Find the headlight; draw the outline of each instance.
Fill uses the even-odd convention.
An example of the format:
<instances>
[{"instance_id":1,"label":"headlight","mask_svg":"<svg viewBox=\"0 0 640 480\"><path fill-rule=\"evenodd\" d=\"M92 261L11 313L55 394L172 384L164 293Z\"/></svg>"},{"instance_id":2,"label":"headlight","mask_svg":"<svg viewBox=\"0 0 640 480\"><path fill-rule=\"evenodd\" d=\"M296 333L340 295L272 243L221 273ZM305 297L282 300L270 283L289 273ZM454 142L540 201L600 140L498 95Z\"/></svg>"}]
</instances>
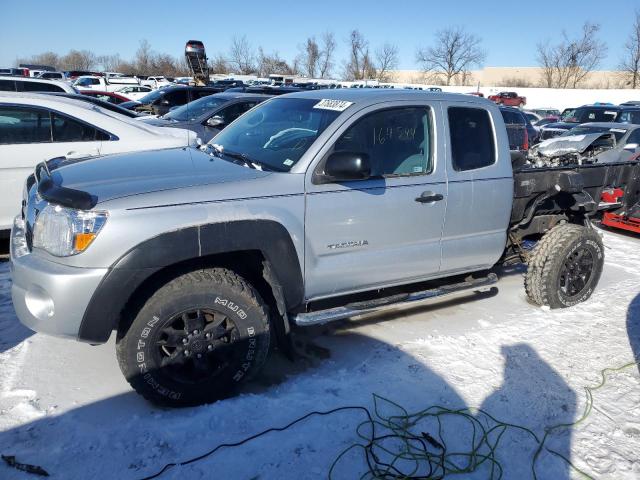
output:
<instances>
[{"instance_id":1,"label":"headlight","mask_svg":"<svg viewBox=\"0 0 640 480\"><path fill-rule=\"evenodd\" d=\"M80 253L88 248L106 222L108 216L107 212L75 210L52 205L47 205L39 214L36 220L33 231L33 247L42 249L55 256L64 257Z\"/></svg>"}]
</instances>

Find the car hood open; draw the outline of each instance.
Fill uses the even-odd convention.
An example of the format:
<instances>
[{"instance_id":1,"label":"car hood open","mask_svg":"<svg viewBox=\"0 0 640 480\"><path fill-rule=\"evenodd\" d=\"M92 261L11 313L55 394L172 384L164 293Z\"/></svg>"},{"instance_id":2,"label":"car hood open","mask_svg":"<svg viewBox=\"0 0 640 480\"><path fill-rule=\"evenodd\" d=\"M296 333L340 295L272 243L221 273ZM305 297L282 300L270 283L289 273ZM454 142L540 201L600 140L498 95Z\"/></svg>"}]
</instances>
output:
<instances>
[{"instance_id":1,"label":"car hood open","mask_svg":"<svg viewBox=\"0 0 640 480\"><path fill-rule=\"evenodd\" d=\"M95 198L98 203L129 196L174 189L241 181L267 176L269 172L253 169L212 156L194 148L175 148L169 149L148 151L71 160L53 161L49 165L53 182L59 186L88 193Z\"/></svg>"}]
</instances>

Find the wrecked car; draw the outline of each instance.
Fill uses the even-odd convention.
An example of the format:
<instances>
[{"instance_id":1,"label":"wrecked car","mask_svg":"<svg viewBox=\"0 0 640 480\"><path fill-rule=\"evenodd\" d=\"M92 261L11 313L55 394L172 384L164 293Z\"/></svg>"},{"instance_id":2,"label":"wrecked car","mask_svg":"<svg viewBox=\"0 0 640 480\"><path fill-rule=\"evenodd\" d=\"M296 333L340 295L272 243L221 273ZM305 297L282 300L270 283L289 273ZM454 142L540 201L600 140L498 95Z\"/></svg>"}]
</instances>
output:
<instances>
[{"instance_id":1,"label":"wrecked car","mask_svg":"<svg viewBox=\"0 0 640 480\"><path fill-rule=\"evenodd\" d=\"M580 125L560 136L545 140L530 149L528 157L529 164L536 167L581 165L587 163L607 163L624 162L629 160L640 152L640 125L624 124L609 122L595 122Z\"/></svg>"}]
</instances>

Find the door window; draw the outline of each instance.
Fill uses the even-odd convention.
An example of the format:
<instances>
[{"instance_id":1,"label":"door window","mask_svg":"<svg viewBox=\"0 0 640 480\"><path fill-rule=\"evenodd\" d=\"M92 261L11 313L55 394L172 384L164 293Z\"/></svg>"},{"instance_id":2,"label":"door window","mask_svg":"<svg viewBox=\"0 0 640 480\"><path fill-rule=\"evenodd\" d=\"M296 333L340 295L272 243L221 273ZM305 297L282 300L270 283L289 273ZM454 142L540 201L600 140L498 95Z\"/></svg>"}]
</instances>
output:
<instances>
[{"instance_id":1,"label":"door window","mask_svg":"<svg viewBox=\"0 0 640 480\"><path fill-rule=\"evenodd\" d=\"M430 173L432 169L431 152L431 116L429 107L405 107L384 110L369 114L357 120L335 143L333 152L345 152L364 153L369 156L372 176L384 176L415 175Z\"/></svg>"},{"instance_id":2,"label":"door window","mask_svg":"<svg viewBox=\"0 0 640 480\"><path fill-rule=\"evenodd\" d=\"M58 113L52 113L53 135L53 142L81 142L90 141L109 140L109 136L103 132L93 127L77 121Z\"/></svg>"},{"instance_id":3,"label":"door window","mask_svg":"<svg viewBox=\"0 0 640 480\"><path fill-rule=\"evenodd\" d=\"M16 91L15 81L11 80L0 80L0 91Z\"/></svg>"},{"instance_id":4,"label":"door window","mask_svg":"<svg viewBox=\"0 0 640 480\"><path fill-rule=\"evenodd\" d=\"M451 147L452 164L456 171L466 171L485 167L494 164L496 158L494 138L491 119L488 111L480 108L450 107L448 113Z\"/></svg>"},{"instance_id":5,"label":"door window","mask_svg":"<svg viewBox=\"0 0 640 480\"><path fill-rule=\"evenodd\" d=\"M15 107L0 107L0 144L25 144L51 142L51 125L48 111L44 110Z\"/></svg>"},{"instance_id":6,"label":"door window","mask_svg":"<svg viewBox=\"0 0 640 480\"><path fill-rule=\"evenodd\" d=\"M223 110L216 115L222 116L224 120L224 126L229 124L241 115L249 110L254 106L255 106L256 102L240 102L223 109Z\"/></svg>"},{"instance_id":7,"label":"door window","mask_svg":"<svg viewBox=\"0 0 640 480\"><path fill-rule=\"evenodd\" d=\"M64 92L64 89L61 87L52 83L42 82L20 82L22 87L22 91L43 92Z\"/></svg>"}]
</instances>

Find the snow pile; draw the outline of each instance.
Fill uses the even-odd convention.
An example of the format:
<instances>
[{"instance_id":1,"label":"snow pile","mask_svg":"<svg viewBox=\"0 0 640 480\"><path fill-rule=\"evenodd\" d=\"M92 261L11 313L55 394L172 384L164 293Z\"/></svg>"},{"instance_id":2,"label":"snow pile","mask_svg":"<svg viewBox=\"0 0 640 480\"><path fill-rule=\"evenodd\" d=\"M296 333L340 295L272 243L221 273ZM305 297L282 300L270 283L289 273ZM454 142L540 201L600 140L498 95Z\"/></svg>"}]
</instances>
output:
<instances>
[{"instance_id":1,"label":"snow pile","mask_svg":"<svg viewBox=\"0 0 640 480\"><path fill-rule=\"evenodd\" d=\"M435 404L450 408L482 407L498 419L526 426L542 438L545 426L572 422L581 417L585 403L584 386L599 383L599 370L633 361L629 335L637 353L640 347L640 319L640 240L605 232L607 264L599 287L590 302L566 310L548 311L530 305L525 299L520 271L504 272L497 296L468 296L436 302L430 306L372 316L331 326L320 331L305 331L300 337L311 359L292 364L276 355L262 378L239 396L207 406L180 410L157 410L128 389L116 366L112 342L98 348L26 332L16 324L8 299L7 263L0 264L0 339L0 431L0 453L16 455L19 461L41 465L56 478L139 478L152 473L166 463L188 459L220 443L237 441L273 426L281 426L310 411L353 405L373 406L372 393L391 399L412 413ZM283 433L273 433L238 448L222 450L201 462L168 471L162 478L234 478L325 478L338 453L359 440L354 430L366 417L353 411L310 419ZM640 478L640 381L637 367L609 375L605 386L594 392L594 410L583 423L550 436L548 447L569 458L579 468L597 478L623 480ZM531 478L531 459L537 445L526 433L506 432L498 458L505 469L503 478ZM580 478L559 458L543 451L536 470L540 479ZM333 478L358 479L366 468L361 451L353 450L337 465ZM457 448L457 438L471 434L454 421L444 426L449 449ZM24 474L0 465L0 478L25 479ZM461 478L484 479L489 477L488 467ZM435 425L426 426L433 435Z\"/></svg>"}]
</instances>

